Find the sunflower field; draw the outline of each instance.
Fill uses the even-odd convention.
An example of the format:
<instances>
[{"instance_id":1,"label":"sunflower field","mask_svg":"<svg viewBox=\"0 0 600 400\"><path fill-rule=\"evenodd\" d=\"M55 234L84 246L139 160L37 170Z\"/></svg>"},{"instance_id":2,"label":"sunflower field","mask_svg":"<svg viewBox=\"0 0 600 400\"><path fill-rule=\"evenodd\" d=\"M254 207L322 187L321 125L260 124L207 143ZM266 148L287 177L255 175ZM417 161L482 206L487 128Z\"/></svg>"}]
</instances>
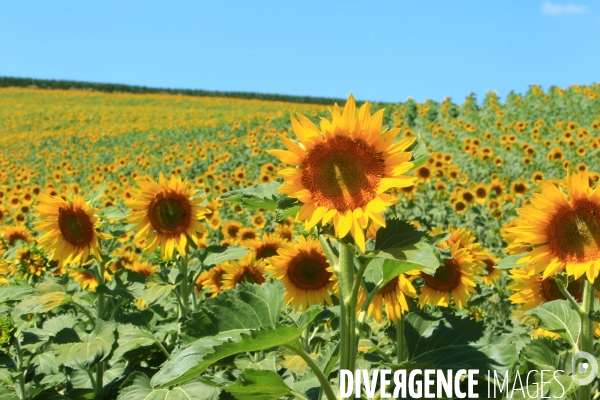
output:
<instances>
[{"instance_id":1,"label":"sunflower field","mask_svg":"<svg viewBox=\"0 0 600 400\"><path fill-rule=\"evenodd\" d=\"M565 88L532 86L524 95L511 93L502 101L489 91L480 102L472 94L460 105L451 100L382 104L344 100L328 104L159 93L138 93L8 87L0 87L0 399L230 400L423 398L444 398L475 398L528 398L600 399L600 381L588 370L574 368L579 352L600 355L600 280L600 188L600 84ZM454 393L436 381L427 397L428 370L457 372ZM412 387L396 380L369 380L378 371L389 371L393 377L410 375ZM347 394L345 371L365 371ZM475 394L466 386L475 379Z\"/></svg>"}]
</instances>

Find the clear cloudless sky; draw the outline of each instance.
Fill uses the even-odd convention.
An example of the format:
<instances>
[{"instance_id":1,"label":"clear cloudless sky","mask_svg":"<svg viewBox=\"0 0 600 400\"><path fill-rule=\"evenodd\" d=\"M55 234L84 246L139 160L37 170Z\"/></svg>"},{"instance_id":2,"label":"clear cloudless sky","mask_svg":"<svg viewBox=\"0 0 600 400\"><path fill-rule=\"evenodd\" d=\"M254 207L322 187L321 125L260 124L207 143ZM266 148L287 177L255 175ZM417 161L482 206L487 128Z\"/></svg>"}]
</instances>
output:
<instances>
[{"instance_id":1,"label":"clear cloudless sky","mask_svg":"<svg viewBox=\"0 0 600 400\"><path fill-rule=\"evenodd\" d=\"M429 99L441 101L448 95L459 103L472 91L482 98L487 90L496 90L503 98L509 91L524 93L532 83L547 87L600 82L600 3L592 1L552 2L523 0L449 1L317 1L311 0L177 1L122 1L0 0L0 76L77 80L162 87L320 96L344 98L352 91L357 99L387 102L404 101L409 96L418 101Z\"/></svg>"}]
</instances>

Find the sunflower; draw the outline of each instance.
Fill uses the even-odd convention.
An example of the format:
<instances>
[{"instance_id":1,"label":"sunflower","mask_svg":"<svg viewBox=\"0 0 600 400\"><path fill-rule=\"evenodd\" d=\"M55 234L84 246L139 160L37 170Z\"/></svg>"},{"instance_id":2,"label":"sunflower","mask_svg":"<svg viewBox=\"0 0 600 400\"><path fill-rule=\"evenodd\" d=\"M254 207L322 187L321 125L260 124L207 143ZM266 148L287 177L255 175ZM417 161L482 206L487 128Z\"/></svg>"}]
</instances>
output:
<instances>
[{"instance_id":1,"label":"sunflower","mask_svg":"<svg viewBox=\"0 0 600 400\"><path fill-rule=\"evenodd\" d=\"M225 239L229 239L234 241L238 239L240 231L241 227L242 229L242 224L236 221L229 221L225 223L224 223L221 229Z\"/></svg>"},{"instance_id":2,"label":"sunflower","mask_svg":"<svg viewBox=\"0 0 600 400\"><path fill-rule=\"evenodd\" d=\"M292 240L294 235L294 231L292 227L287 225L278 225L275 230L274 233L279 236L282 240Z\"/></svg>"},{"instance_id":3,"label":"sunflower","mask_svg":"<svg viewBox=\"0 0 600 400\"><path fill-rule=\"evenodd\" d=\"M9 268L8 268L10 263L8 260L2 259L0 257L0 285L4 285L8 286L9 282L7 278L5 277L8 273L9 272Z\"/></svg>"},{"instance_id":4,"label":"sunflower","mask_svg":"<svg viewBox=\"0 0 600 400\"><path fill-rule=\"evenodd\" d=\"M190 189L190 184L186 178L183 182L180 177L172 174L169 181L161 171L158 183L151 178L141 179L136 180L141 189L137 189L133 199L125 204L134 211L128 217L128 221L137 225L133 228L139 232L135 235L135 239L146 238L144 250L152 252L160 245L162 259L172 258L175 247L181 256L186 254L189 238L198 246L199 239L197 233L203 233L206 229L200 221L207 212L206 208L199 205L204 198L194 198L196 192Z\"/></svg>"},{"instance_id":5,"label":"sunflower","mask_svg":"<svg viewBox=\"0 0 600 400\"><path fill-rule=\"evenodd\" d=\"M487 189L485 185L484 184L480 184L475 187L474 191L477 203L485 203L485 202L487 198Z\"/></svg>"},{"instance_id":6,"label":"sunflower","mask_svg":"<svg viewBox=\"0 0 600 400\"><path fill-rule=\"evenodd\" d=\"M96 276L90 272L86 270L82 270L76 269L78 270L72 270L68 273L75 281L81 284L83 290L87 289L92 292L94 292L98 286L98 282Z\"/></svg>"},{"instance_id":7,"label":"sunflower","mask_svg":"<svg viewBox=\"0 0 600 400\"><path fill-rule=\"evenodd\" d=\"M396 322L404 313L409 311L409 306L407 302L406 297L414 298L418 297L417 293L410 280L406 275L417 275L419 271L410 271L405 274L401 274L388 282L373 298L368 310L368 315L373 315L376 321L380 322L382 318L383 303L385 299L385 308L387 317L389 322Z\"/></svg>"},{"instance_id":8,"label":"sunflower","mask_svg":"<svg viewBox=\"0 0 600 400\"><path fill-rule=\"evenodd\" d=\"M427 304L446 307L450 305L450 293L455 305L459 308L464 308L471 293L475 293L475 281L476 275L474 271L475 263L472 257L465 248L459 248L459 242L449 247L453 258L444 260L444 264L438 268L433 276L424 273L420 273L420 277L425 281L419 296L419 306L422 308Z\"/></svg>"},{"instance_id":9,"label":"sunflower","mask_svg":"<svg viewBox=\"0 0 600 400\"><path fill-rule=\"evenodd\" d=\"M51 259L59 260L59 267L72 264L82 264L86 262L90 253L100 261L98 238L109 240L110 236L98 231L99 220L96 216L97 210L90 207L90 202L86 202L83 196L77 195L67 200L57 197L52 197L41 194L36 208L38 212L37 216L42 219L34 224L36 229L45 233L39 240L39 245L44 248L51 255Z\"/></svg>"},{"instance_id":10,"label":"sunflower","mask_svg":"<svg viewBox=\"0 0 600 400\"><path fill-rule=\"evenodd\" d=\"M126 268L134 272L138 273L147 277L157 272L158 272L158 267L155 265L150 265L147 261L141 262L137 260L130 264L126 264Z\"/></svg>"},{"instance_id":11,"label":"sunflower","mask_svg":"<svg viewBox=\"0 0 600 400\"><path fill-rule=\"evenodd\" d=\"M544 176L543 172L539 171L537 171L532 174L531 179L533 183L537 183L539 181L543 181L545 176Z\"/></svg>"},{"instance_id":12,"label":"sunflower","mask_svg":"<svg viewBox=\"0 0 600 400\"><path fill-rule=\"evenodd\" d=\"M262 240L255 239L251 240L245 242L245 246L250 247L255 254L255 260L267 259L273 256L276 256L278 250L282 245L282 240L274 234L263 234Z\"/></svg>"},{"instance_id":13,"label":"sunflower","mask_svg":"<svg viewBox=\"0 0 600 400\"><path fill-rule=\"evenodd\" d=\"M333 120L321 119L320 130L307 118L298 113L299 121L291 117L292 127L301 145L280 134L280 139L289 150L268 150L268 152L294 167L281 170L278 174L285 180L279 191L304 203L296 216L297 221L304 221L306 231L320 222L324 224L332 220L337 238L344 238L349 232L360 249L365 251L364 231L370 220L381 226L386 225L381 213L389 206L397 202L398 198L385 193L389 189L406 187L414 184L415 179L404 175L414 166L410 161L413 152L404 152L417 138L406 138L392 144L400 131L397 127L382 134L383 109L371 116L368 101L357 111L353 96L350 95L342 113L335 103L332 113Z\"/></svg>"},{"instance_id":14,"label":"sunflower","mask_svg":"<svg viewBox=\"0 0 600 400\"><path fill-rule=\"evenodd\" d=\"M459 249L466 249L468 253L472 258L474 263L482 267L486 266L485 261L489 255L483 248L480 243L476 242L476 238L473 232L465 228L455 228L452 226L448 226L447 232L450 233L450 237L443 242L439 243L439 247L445 249L457 245ZM432 236L443 234L446 232L440 228L431 228L431 234Z\"/></svg>"},{"instance_id":15,"label":"sunflower","mask_svg":"<svg viewBox=\"0 0 600 400\"><path fill-rule=\"evenodd\" d=\"M520 197L524 195L529 189L529 185L526 182L522 181L516 181L511 184L511 192L515 194L516 196Z\"/></svg>"},{"instance_id":16,"label":"sunflower","mask_svg":"<svg viewBox=\"0 0 600 400\"><path fill-rule=\"evenodd\" d=\"M202 271L196 282L196 293L198 294L204 289L208 289L207 294L206 292L207 297L215 297L218 293L222 291L222 279L225 271L222 265L218 265L210 269Z\"/></svg>"},{"instance_id":17,"label":"sunflower","mask_svg":"<svg viewBox=\"0 0 600 400\"><path fill-rule=\"evenodd\" d=\"M540 183L541 193L536 193L531 201L531 204L519 209L518 225L507 230L515 236L514 242L529 244L535 248L517 262L533 264L535 274L544 271L544 279L566 269L567 274L578 278L585 273L590 282L594 282L600 270L600 192L589 187L589 177L587 171L566 176L566 187L568 197L552 183L546 182Z\"/></svg>"},{"instance_id":18,"label":"sunflower","mask_svg":"<svg viewBox=\"0 0 600 400\"><path fill-rule=\"evenodd\" d=\"M238 235L240 242L244 243L247 241L251 240L255 240L258 236L256 230L250 227L246 227L248 228L241 228L239 231L239 235Z\"/></svg>"},{"instance_id":19,"label":"sunflower","mask_svg":"<svg viewBox=\"0 0 600 400\"><path fill-rule=\"evenodd\" d=\"M491 255L492 254L487 253L485 258L483 261L485 265L485 269L488 275L482 275L481 280L485 285L490 286L500 278L503 274L503 270L496 268L495 267L499 260Z\"/></svg>"},{"instance_id":20,"label":"sunflower","mask_svg":"<svg viewBox=\"0 0 600 400\"><path fill-rule=\"evenodd\" d=\"M16 275L27 279L29 277L39 277L47 271L42 255L38 252L32 251L28 248L24 247L18 249L14 260L9 266L9 271L11 275Z\"/></svg>"},{"instance_id":21,"label":"sunflower","mask_svg":"<svg viewBox=\"0 0 600 400\"><path fill-rule=\"evenodd\" d=\"M4 207L0 205L0 223L2 223L7 219L10 214L9 210Z\"/></svg>"},{"instance_id":22,"label":"sunflower","mask_svg":"<svg viewBox=\"0 0 600 400\"><path fill-rule=\"evenodd\" d=\"M510 229L523 224L526 223L518 218L506 222L501 229L501 235L503 239L507 244L504 249L507 254L512 255L521 254L532 250L531 244L517 238L516 234L510 231Z\"/></svg>"},{"instance_id":23,"label":"sunflower","mask_svg":"<svg viewBox=\"0 0 600 400\"><path fill-rule=\"evenodd\" d=\"M519 311L526 311L536 307L545 302L549 302L555 300L567 300L560 291L557 284L554 279L544 279L540 274L536 273L533 266L527 266L524 268L515 268L510 270L510 277L516 282L506 288L515 293L508 298L514 304L521 304ZM583 293L583 283L579 280L573 280L568 285L567 290L576 300L581 301Z\"/></svg>"},{"instance_id":24,"label":"sunflower","mask_svg":"<svg viewBox=\"0 0 600 400\"><path fill-rule=\"evenodd\" d=\"M466 203L464 201L460 200L457 201L453 203L453 207L455 211L457 214L461 214L465 212L466 211L468 207Z\"/></svg>"},{"instance_id":25,"label":"sunflower","mask_svg":"<svg viewBox=\"0 0 600 400\"><path fill-rule=\"evenodd\" d=\"M415 169L415 175L418 179L421 182L425 183L429 181L432 177L432 172L428 166L427 165L423 165Z\"/></svg>"},{"instance_id":26,"label":"sunflower","mask_svg":"<svg viewBox=\"0 0 600 400\"><path fill-rule=\"evenodd\" d=\"M300 236L297 243L286 242L278 251L278 255L271 258L266 268L273 278L281 280L286 288L284 299L286 305L290 305L297 310L302 310L312 305L325 303L332 305L330 293L335 291L335 277L319 242L309 237Z\"/></svg>"},{"instance_id":27,"label":"sunflower","mask_svg":"<svg viewBox=\"0 0 600 400\"><path fill-rule=\"evenodd\" d=\"M232 289L236 287L238 283L245 282L261 284L266 281L264 277L265 269L265 265L264 260L256 261L252 252L236 262L229 262L223 264L224 273L222 277L222 282L221 287L223 290L228 289Z\"/></svg>"},{"instance_id":28,"label":"sunflower","mask_svg":"<svg viewBox=\"0 0 600 400\"><path fill-rule=\"evenodd\" d=\"M252 224L255 229L261 229L265 227L266 221L264 214L259 212L252 217Z\"/></svg>"},{"instance_id":29,"label":"sunflower","mask_svg":"<svg viewBox=\"0 0 600 400\"><path fill-rule=\"evenodd\" d=\"M9 226L4 228L0 232L0 237L2 237L7 241L9 246L14 246L18 240L23 241L28 244L32 242L32 239L27 229L24 225L13 226L13 227Z\"/></svg>"}]
</instances>

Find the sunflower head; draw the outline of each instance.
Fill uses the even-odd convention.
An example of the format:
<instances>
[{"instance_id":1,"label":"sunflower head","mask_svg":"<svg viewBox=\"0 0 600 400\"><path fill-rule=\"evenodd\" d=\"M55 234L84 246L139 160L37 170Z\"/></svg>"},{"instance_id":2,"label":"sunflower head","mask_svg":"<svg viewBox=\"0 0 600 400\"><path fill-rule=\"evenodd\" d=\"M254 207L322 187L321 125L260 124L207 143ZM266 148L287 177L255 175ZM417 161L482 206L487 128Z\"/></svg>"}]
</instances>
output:
<instances>
[{"instance_id":1,"label":"sunflower head","mask_svg":"<svg viewBox=\"0 0 600 400\"><path fill-rule=\"evenodd\" d=\"M424 280L424 285L419 296L419 304L422 309L427 304L438 306L450 306L450 295L458 308L464 308L471 293L475 292L474 288L476 285L474 281L476 277L475 267L476 265L472 257L465 248L461 248L458 242L450 247L452 258L444 260L444 264L439 266L433 275L429 275L421 272L420 277Z\"/></svg>"},{"instance_id":2,"label":"sunflower head","mask_svg":"<svg viewBox=\"0 0 600 400\"><path fill-rule=\"evenodd\" d=\"M4 238L9 246L13 246L20 240L28 244L32 242L32 239L26 227L22 225L15 226L8 226L3 229L0 233L0 237Z\"/></svg>"},{"instance_id":3,"label":"sunflower head","mask_svg":"<svg viewBox=\"0 0 600 400\"><path fill-rule=\"evenodd\" d=\"M195 197L196 191L190 190L190 184L187 179L183 180L177 175L172 175L168 181L161 171L158 182L148 177L136 180L139 188L133 196L132 200L125 202L132 210L132 214L128 217L128 221L136 225L134 229L138 230L134 240L145 238L145 250L152 252L160 245L161 255L164 259L172 258L175 249L182 255L186 255L189 239L198 246L199 238L198 234L206 231L204 225L200 222L209 211L200 205L204 198Z\"/></svg>"},{"instance_id":4,"label":"sunflower head","mask_svg":"<svg viewBox=\"0 0 600 400\"><path fill-rule=\"evenodd\" d=\"M396 322L404 313L409 311L409 305L406 298L418 298L417 293L412 283L413 278L418 275L418 271L410 271L405 274L401 274L388 282L373 298L368 310L368 315L373 315L376 321L380 322L382 318L383 305L385 304L385 310L389 322Z\"/></svg>"},{"instance_id":5,"label":"sunflower head","mask_svg":"<svg viewBox=\"0 0 600 400\"><path fill-rule=\"evenodd\" d=\"M303 204L295 219L304 222L307 231L319 223L325 224L332 221L337 238L342 238L350 233L359 247L365 251L364 231L370 221L382 226L386 224L381 214L385 208L397 202L397 198L385 193L390 189L411 186L416 179L404 175L414 166L410 161L412 153L405 151L416 138L409 138L393 143L401 129L393 129L382 133L383 109L371 116L369 103L365 103L358 111L351 94L342 112L336 103L333 108L332 120L322 119L319 127L306 117L298 113L298 119L291 117L292 127L300 143L295 142L284 136L279 135L287 150L269 150L268 152L293 167L278 171L284 180L281 192L299 200Z\"/></svg>"},{"instance_id":6,"label":"sunflower head","mask_svg":"<svg viewBox=\"0 0 600 400\"><path fill-rule=\"evenodd\" d=\"M228 262L221 265L224 271L219 285L223 290L235 288L239 283L244 282L259 284L263 284L266 280L264 276L265 270L265 264L264 260L256 261L254 254L252 253L236 261Z\"/></svg>"},{"instance_id":7,"label":"sunflower head","mask_svg":"<svg viewBox=\"0 0 600 400\"><path fill-rule=\"evenodd\" d=\"M286 289L284 301L296 309L304 309L314 304L332 304L330 293L334 291L335 277L324 253L318 241L300 236L297 243L287 242L278 250L278 255L270 258L266 270L271 273L271 277L282 281Z\"/></svg>"},{"instance_id":8,"label":"sunflower head","mask_svg":"<svg viewBox=\"0 0 600 400\"><path fill-rule=\"evenodd\" d=\"M86 262L90 253L100 260L98 238L109 240L110 236L99 232L99 219L96 215L97 210L91 207L82 196L76 195L72 198L65 200L59 197L52 197L40 194L39 202L36 207L40 220L35 223L36 229L44 233L39 240L39 245L47 250L53 259L58 260L60 266L71 264L81 264Z\"/></svg>"},{"instance_id":9,"label":"sunflower head","mask_svg":"<svg viewBox=\"0 0 600 400\"><path fill-rule=\"evenodd\" d=\"M566 269L567 274L578 278L586 273L589 282L594 282L600 271L600 192L590 188L588 172L584 171L566 176L566 194L553 184L545 181L540 183L541 193L535 194L529 205L519 209L520 216L515 227L506 229L508 233L514 236L513 243L531 244L532 250L518 262L534 265L535 273L544 272L544 279Z\"/></svg>"}]
</instances>

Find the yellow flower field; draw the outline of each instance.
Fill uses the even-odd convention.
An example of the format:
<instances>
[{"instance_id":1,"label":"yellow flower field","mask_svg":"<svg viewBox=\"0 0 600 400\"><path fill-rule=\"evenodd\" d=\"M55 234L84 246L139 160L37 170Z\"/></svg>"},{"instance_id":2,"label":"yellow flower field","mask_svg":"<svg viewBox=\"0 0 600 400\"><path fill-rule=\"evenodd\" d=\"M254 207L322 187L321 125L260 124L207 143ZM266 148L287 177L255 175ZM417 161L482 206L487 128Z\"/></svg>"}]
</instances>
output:
<instances>
[{"instance_id":1,"label":"yellow flower field","mask_svg":"<svg viewBox=\"0 0 600 400\"><path fill-rule=\"evenodd\" d=\"M600 110L600 84L543 90L533 85L525 95L511 93L502 101L492 92L478 101L473 94L459 104L450 100L383 104L348 101L329 105L163 94L143 94L0 87L0 350L5 361L0 368L0 394L20 399L71 398L135 399L179 390L195 399L216 399L226 391L238 399L266 399L264 389L276 387L268 398L335 398L341 370L388 368L400 370L428 364L438 369L474 368L483 372L477 378L484 387L487 369L527 374L538 360L535 349L552 359L557 372L572 352L598 352L594 328L595 289L600 263ZM581 384L571 375L544 393L589 396L598 391L598 383ZM573 322L565 328L554 326L548 314ZM465 358L465 364L451 364L447 353Z\"/></svg>"}]
</instances>

